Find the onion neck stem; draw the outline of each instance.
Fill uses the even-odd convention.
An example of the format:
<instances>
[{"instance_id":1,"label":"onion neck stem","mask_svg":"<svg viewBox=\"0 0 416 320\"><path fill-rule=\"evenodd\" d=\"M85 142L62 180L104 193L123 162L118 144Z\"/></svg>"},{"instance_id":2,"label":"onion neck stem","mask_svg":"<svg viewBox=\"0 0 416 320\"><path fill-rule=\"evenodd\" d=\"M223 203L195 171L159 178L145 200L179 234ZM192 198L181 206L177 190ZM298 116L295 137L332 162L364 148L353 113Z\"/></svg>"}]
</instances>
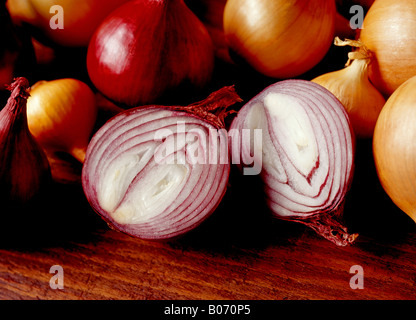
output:
<instances>
[{"instance_id":1,"label":"onion neck stem","mask_svg":"<svg viewBox=\"0 0 416 320\"><path fill-rule=\"evenodd\" d=\"M299 222L311 228L320 235L338 246L347 246L353 243L358 236L358 234L353 234L349 233L344 225L336 218L341 215L337 214L331 214L325 211L324 213L310 217L310 218L296 220ZM339 208L338 210L344 210ZM339 206L342 208L344 206Z\"/></svg>"},{"instance_id":2,"label":"onion neck stem","mask_svg":"<svg viewBox=\"0 0 416 320\"><path fill-rule=\"evenodd\" d=\"M243 101L236 92L234 86L228 86L220 89L212 93L205 99L187 106L177 106L171 107L171 109L180 111L184 111L194 115L210 123L218 128L225 128L224 120L228 115L235 112L234 110L227 111L227 108L236 103Z\"/></svg>"}]
</instances>

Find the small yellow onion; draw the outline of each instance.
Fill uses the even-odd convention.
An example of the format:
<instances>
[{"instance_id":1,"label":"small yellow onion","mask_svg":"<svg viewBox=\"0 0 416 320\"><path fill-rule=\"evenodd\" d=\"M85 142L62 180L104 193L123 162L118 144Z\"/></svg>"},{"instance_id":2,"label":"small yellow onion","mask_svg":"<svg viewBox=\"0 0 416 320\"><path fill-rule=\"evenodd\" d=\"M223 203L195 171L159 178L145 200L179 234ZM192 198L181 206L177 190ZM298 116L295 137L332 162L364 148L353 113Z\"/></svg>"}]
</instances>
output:
<instances>
[{"instance_id":1,"label":"small yellow onion","mask_svg":"<svg viewBox=\"0 0 416 320\"><path fill-rule=\"evenodd\" d=\"M372 60L372 54L358 41L348 40L342 41L338 38L335 38L335 44L339 46L349 45L360 49L361 50L349 53L349 59L344 69L335 71L319 76L311 81L321 85L333 93L342 103L348 114L355 134L357 138L370 138L373 136L374 128L380 112L385 103L384 97L371 83L368 78L368 67Z\"/></svg>"},{"instance_id":2,"label":"small yellow onion","mask_svg":"<svg viewBox=\"0 0 416 320\"><path fill-rule=\"evenodd\" d=\"M33 86L30 92L30 96L27 103L27 113L29 129L32 134L43 147L48 150L68 153L81 162L84 161L86 151L97 117L97 108L95 95L88 85L81 81L76 79L65 78L49 81L40 81Z\"/></svg>"},{"instance_id":3,"label":"small yellow onion","mask_svg":"<svg viewBox=\"0 0 416 320\"><path fill-rule=\"evenodd\" d=\"M373 141L373 150L376 168L381 184L386 192L395 204L416 222L416 147L415 143L416 139L416 76L410 79L400 86L388 99L379 116L375 129Z\"/></svg>"},{"instance_id":4,"label":"small yellow onion","mask_svg":"<svg viewBox=\"0 0 416 320\"><path fill-rule=\"evenodd\" d=\"M250 65L259 72L267 76L283 79L298 76L311 69L322 60L330 47L334 36L336 8L334 0L228 0L224 10L224 31L230 49L245 60Z\"/></svg>"},{"instance_id":5,"label":"small yellow onion","mask_svg":"<svg viewBox=\"0 0 416 320\"><path fill-rule=\"evenodd\" d=\"M369 70L369 78L376 88L387 97L391 95L401 84L416 74L416 39L415 35L416 25L416 1L412 0L376 0L364 18L363 28L360 32L360 38L367 48L374 53L375 57L374 63L371 64Z\"/></svg>"}]
</instances>

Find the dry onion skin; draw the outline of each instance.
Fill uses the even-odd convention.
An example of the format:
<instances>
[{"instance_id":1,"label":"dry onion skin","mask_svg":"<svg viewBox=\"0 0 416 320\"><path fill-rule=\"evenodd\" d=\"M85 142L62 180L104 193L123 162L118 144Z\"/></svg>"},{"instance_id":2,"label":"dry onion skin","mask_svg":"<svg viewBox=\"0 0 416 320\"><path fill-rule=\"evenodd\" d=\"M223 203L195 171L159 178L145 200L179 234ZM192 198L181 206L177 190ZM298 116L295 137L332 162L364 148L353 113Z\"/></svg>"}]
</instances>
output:
<instances>
[{"instance_id":1,"label":"dry onion skin","mask_svg":"<svg viewBox=\"0 0 416 320\"><path fill-rule=\"evenodd\" d=\"M229 0L225 6L224 15L224 30L229 48L255 69L266 76L283 79L298 76L311 69L322 60L330 47L334 36L336 8L334 0Z\"/></svg>"},{"instance_id":2,"label":"dry onion skin","mask_svg":"<svg viewBox=\"0 0 416 320\"><path fill-rule=\"evenodd\" d=\"M336 37L335 44L339 46L349 45L358 48L358 51L350 52L348 56L349 58L345 68L324 74L312 80L312 81L321 85L333 93L338 98L345 108L349 116L356 137L362 139L368 139L373 137L374 128L380 112L385 103L385 99L381 93L375 88L368 78L368 68L371 63L373 56L360 41L348 40L342 41Z\"/></svg>"},{"instance_id":3,"label":"dry onion skin","mask_svg":"<svg viewBox=\"0 0 416 320\"><path fill-rule=\"evenodd\" d=\"M262 130L262 152L253 154L261 154L262 158L254 160L262 163L261 177L269 207L274 215L279 218L302 223L312 228L319 234L339 246L344 246L353 242L357 235L348 233L343 221L343 209L346 194L352 181L354 164L355 143L349 119L343 106L332 93L318 84L304 80L284 80L268 87L245 105L233 121L230 129L239 132L249 129L254 134L255 130ZM232 154L237 152L243 158L253 151L252 138L244 140L244 135L238 134L242 137L239 143L231 142Z\"/></svg>"},{"instance_id":4,"label":"dry onion skin","mask_svg":"<svg viewBox=\"0 0 416 320\"><path fill-rule=\"evenodd\" d=\"M363 28L360 32L360 39L369 50L374 53L375 59L369 69L369 78L376 88L386 97L390 96L400 85L410 78L416 75L416 39L415 35L416 25L416 2L412 0L376 0L364 18Z\"/></svg>"},{"instance_id":5,"label":"dry onion skin","mask_svg":"<svg viewBox=\"0 0 416 320\"><path fill-rule=\"evenodd\" d=\"M416 76L410 79L400 86L390 97L387 101L380 114L375 129L373 141L373 149L375 164L380 181L384 189L395 204L416 222L416 148L415 144L416 138Z\"/></svg>"},{"instance_id":6,"label":"dry onion skin","mask_svg":"<svg viewBox=\"0 0 416 320\"><path fill-rule=\"evenodd\" d=\"M21 214L15 210L23 208L30 209L25 205L30 205L32 200L37 197L46 185L50 184L52 179L50 166L46 155L42 148L30 132L28 128L26 110L27 99L29 96L29 81L25 78L19 77L7 88L12 92L7 102L0 112L0 198L2 205L3 220Z\"/></svg>"},{"instance_id":7,"label":"dry onion skin","mask_svg":"<svg viewBox=\"0 0 416 320\"><path fill-rule=\"evenodd\" d=\"M230 169L228 154L227 134L223 122L225 108L240 100L232 88L226 86L201 102L187 107L148 106L135 108L122 112L111 119L96 133L90 142L82 172L82 182L85 195L93 208L112 228L138 238L153 240L163 240L178 237L195 228L211 214L219 204L226 191Z\"/></svg>"}]
</instances>

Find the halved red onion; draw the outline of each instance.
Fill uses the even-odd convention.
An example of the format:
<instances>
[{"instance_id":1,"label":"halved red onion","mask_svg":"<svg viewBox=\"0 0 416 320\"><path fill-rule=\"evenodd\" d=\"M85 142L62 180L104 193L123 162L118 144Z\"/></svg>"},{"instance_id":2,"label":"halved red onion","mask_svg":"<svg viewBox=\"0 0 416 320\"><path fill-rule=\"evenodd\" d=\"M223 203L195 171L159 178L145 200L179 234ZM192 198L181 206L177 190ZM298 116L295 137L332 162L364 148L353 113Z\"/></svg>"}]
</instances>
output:
<instances>
[{"instance_id":1,"label":"halved red onion","mask_svg":"<svg viewBox=\"0 0 416 320\"><path fill-rule=\"evenodd\" d=\"M145 239L167 239L179 236L196 227L214 211L225 194L230 170L228 155L227 131L222 127L226 107L240 100L232 87L226 87L214 93L202 102L185 107L173 107L151 106L130 109L115 116L99 129L90 142L82 172L83 191L91 205L107 222L113 228L133 236ZM219 117L212 111L219 111Z\"/></svg>"},{"instance_id":2,"label":"halved red onion","mask_svg":"<svg viewBox=\"0 0 416 320\"><path fill-rule=\"evenodd\" d=\"M348 233L343 222L343 208L346 194L352 182L354 163L355 142L348 117L341 103L327 90L321 86L306 80L285 80L269 86L245 105L233 121L230 129L231 137L240 137L239 141L230 143L233 154L239 153L242 158L253 151L253 139L244 139L244 135L238 133L245 129L262 129L262 168L261 175L269 207L278 218L297 221L309 226L322 236L340 246L353 242L357 235Z\"/></svg>"}]
</instances>

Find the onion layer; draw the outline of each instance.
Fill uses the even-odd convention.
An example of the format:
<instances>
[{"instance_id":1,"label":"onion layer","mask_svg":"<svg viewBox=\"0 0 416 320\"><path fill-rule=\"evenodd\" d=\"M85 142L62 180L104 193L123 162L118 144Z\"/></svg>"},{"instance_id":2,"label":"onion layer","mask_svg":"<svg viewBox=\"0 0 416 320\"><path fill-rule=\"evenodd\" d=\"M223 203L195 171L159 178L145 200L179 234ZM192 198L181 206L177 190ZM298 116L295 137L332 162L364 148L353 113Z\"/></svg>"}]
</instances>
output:
<instances>
[{"instance_id":1,"label":"onion layer","mask_svg":"<svg viewBox=\"0 0 416 320\"><path fill-rule=\"evenodd\" d=\"M343 209L346 194L352 181L355 144L350 122L343 106L328 90L317 84L303 80L284 80L268 87L244 106L233 121L230 130L261 129L263 138L262 153L262 168L261 177L263 181L268 204L272 212L279 218L301 222L311 227L321 235L338 245L346 245L354 241L356 235L348 233L342 223ZM253 148L250 141L242 136L241 144L231 143L231 148L241 147L241 157L247 157L246 153L250 153Z\"/></svg>"},{"instance_id":2,"label":"onion layer","mask_svg":"<svg viewBox=\"0 0 416 320\"><path fill-rule=\"evenodd\" d=\"M238 101L236 93L227 87L212 95L203 102L186 107L171 107L151 106L130 109L117 115L107 122L93 137L88 148L82 174L83 187L87 198L93 207L113 228L139 238L148 239L166 239L179 236L196 227L213 212L221 200L226 190L230 168L228 156L227 131L220 127L221 118L211 113L215 109L222 108L220 114L224 116L224 108Z\"/></svg>"}]
</instances>

